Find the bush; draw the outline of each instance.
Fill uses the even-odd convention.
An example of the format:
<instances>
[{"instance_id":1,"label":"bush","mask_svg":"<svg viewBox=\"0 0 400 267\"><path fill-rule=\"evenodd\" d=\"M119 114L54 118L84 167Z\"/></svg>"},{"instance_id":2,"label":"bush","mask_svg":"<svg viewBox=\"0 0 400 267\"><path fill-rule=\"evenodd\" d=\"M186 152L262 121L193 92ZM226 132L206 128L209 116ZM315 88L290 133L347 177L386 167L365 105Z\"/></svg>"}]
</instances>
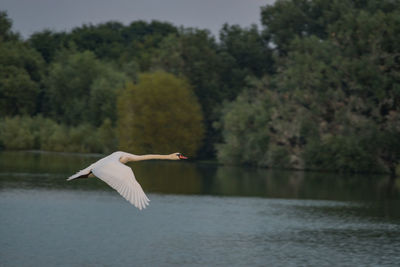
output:
<instances>
[{"instance_id":1,"label":"bush","mask_svg":"<svg viewBox=\"0 0 400 267\"><path fill-rule=\"evenodd\" d=\"M87 124L82 124L75 127L71 127L69 131L69 144L66 148L67 151L74 152L86 152L84 153L93 152L101 152L101 147L98 138L96 128Z\"/></svg>"},{"instance_id":2,"label":"bush","mask_svg":"<svg viewBox=\"0 0 400 267\"><path fill-rule=\"evenodd\" d=\"M7 150L24 150L37 149L49 151L66 152L84 152L107 153L116 148L116 138L110 120L105 120L100 128L96 128L88 124L82 124L75 127L68 127L62 124L58 124L53 120L39 116L35 117L23 116L24 117L17 116L15 117L7 117L0 120L0 148Z\"/></svg>"},{"instance_id":3,"label":"bush","mask_svg":"<svg viewBox=\"0 0 400 267\"><path fill-rule=\"evenodd\" d=\"M267 160L268 165L272 168L292 168L290 160L290 156L289 153L286 148L281 146L271 145L269 150L268 153L268 162Z\"/></svg>"},{"instance_id":4,"label":"bush","mask_svg":"<svg viewBox=\"0 0 400 267\"><path fill-rule=\"evenodd\" d=\"M108 153L113 151L116 150L118 142L116 135L115 129L112 127L112 123L110 119L106 118L103 122L101 126L99 127L98 132L98 136L101 148L102 153Z\"/></svg>"},{"instance_id":5,"label":"bush","mask_svg":"<svg viewBox=\"0 0 400 267\"><path fill-rule=\"evenodd\" d=\"M14 150L31 149L35 148L35 137L33 133L32 135L31 129L32 124L32 119L29 117L24 116L24 117L17 116L13 118L6 117L6 118L2 119L0 126L0 139L3 147L8 150Z\"/></svg>"},{"instance_id":6,"label":"bush","mask_svg":"<svg viewBox=\"0 0 400 267\"><path fill-rule=\"evenodd\" d=\"M305 164L307 169L319 169L332 171L333 170L344 172L380 172L384 170L378 162L376 156L368 147L364 146L357 136L332 136L323 141L313 140L306 147L304 153Z\"/></svg>"},{"instance_id":7,"label":"bush","mask_svg":"<svg viewBox=\"0 0 400 267\"><path fill-rule=\"evenodd\" d=\"M224 142L216 145L218 159L222 162L229 163L237 163L262 166L267 166L267 161L269 138L267 127L267 123L269 119L269 113L264 104L264 101L260 99L255 99L247 93L243 93L233 102L225 105L222 114L221 123L214 125L222 130Z\"/></svg>"},{"instance_id":8,"label":"bush","mask_svg":"<svg viewBox=\"0 0 400 267\"><path fill-rule=\"evenodd\" d=\"M41 148L42 150L51 151L56 151L58 152L67 151L66 149L70 142L68 135L68 129L65 125L54 124L53 127L42 131L46 133L45 134L41 136L42 140L41 144Z\"/></svg>"}]
</instances>

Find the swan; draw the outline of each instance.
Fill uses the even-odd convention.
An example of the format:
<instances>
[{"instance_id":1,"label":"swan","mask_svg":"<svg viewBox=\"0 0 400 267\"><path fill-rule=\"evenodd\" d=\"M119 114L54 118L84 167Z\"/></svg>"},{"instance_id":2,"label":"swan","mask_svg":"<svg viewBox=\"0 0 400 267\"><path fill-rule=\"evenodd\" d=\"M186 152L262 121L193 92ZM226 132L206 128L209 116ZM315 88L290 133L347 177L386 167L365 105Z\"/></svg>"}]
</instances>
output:
<instances>
[{"instance_id":1,"label":"swan","mask_svg":"<svg viewBox=\"0 0 400 267\"><path fill-rule=\"evenodd\" d=\"M129 202L140 210L146 208L150 201L145 194L142 188L135 178L134 174L131 168L123 164L132 161L139 161L156 159L169 160L173 160L188 159L180 153L174 153L167 155L150 154L148 155L136 155L121 151L117 151L99 160L88 167L67 178L67 182L79 178L97 177L114 189Z\"/></svg>"}]
</instances>

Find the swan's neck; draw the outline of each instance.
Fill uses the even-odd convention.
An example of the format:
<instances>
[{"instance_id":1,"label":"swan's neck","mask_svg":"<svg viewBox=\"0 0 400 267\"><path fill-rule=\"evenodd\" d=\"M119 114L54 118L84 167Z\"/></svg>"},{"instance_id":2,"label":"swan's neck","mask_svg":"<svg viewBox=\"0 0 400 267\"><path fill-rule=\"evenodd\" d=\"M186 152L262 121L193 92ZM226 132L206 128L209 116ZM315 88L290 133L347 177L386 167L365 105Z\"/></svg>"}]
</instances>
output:
<instances>
[{"instance_id":1,"label":"swan's neck","mask_svg":"<svg viewBox=\"0 0 400 267\"><path fill-rule=\"evenodd\" d=\"M125 163L133 161L137 161L152 160L171 160L171 155L160 155L156 154L140 155L131 155L124 156L120 158L120 162Z\"/></svg>"},{"instance_id":2,"label":"swan's neck","mask_svg":"<svg viewBox=\"0 0 400 267\"><path fill-rule=\"evenodd\" d=\"M165 155L151 154L147 154L149 155L144 155L138 156L131 161L136 161L153 160L166 160L171 159L171 156L169 155Z\"/></svg>"}]
</instances>

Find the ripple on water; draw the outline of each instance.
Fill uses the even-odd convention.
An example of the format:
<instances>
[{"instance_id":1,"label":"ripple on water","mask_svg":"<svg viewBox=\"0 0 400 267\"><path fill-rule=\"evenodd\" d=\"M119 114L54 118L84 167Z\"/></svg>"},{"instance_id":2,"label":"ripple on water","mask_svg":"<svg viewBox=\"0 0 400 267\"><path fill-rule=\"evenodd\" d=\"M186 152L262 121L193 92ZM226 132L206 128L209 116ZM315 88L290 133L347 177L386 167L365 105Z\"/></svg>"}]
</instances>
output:
<instances>
[{"instance_id":1,"label":"ripple on water","mask_svg":"<svg viewBox=\"0 0 400 267\"><path fill-rule=\"evenodd\" d=\"M148 194L151 201L149 208L141 212L134 208L112 191L97 191L11 189L0 191L1 226L0 255L6 266L22 266L37 265L46 266L63 265L67 266L98 265L126 266L134 263L139 266L173 266L178 265L201 266L210 265L234 266L253 265L258 266L339 265L343 266L366 265L394 265L399 262L400 233L399 224L389 221L369 219L361 212L359 217L356 211L365 208L361 203L330 201L271 199L264 198L230 197ZM347 215L347 209L355 210Z\"/></svg>"}]
</instances>

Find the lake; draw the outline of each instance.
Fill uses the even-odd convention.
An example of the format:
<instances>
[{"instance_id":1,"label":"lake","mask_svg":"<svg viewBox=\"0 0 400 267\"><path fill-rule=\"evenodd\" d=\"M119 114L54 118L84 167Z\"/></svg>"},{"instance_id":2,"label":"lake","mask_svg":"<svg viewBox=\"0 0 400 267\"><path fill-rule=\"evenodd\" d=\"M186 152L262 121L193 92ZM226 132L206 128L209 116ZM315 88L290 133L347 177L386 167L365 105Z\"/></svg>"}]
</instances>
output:
<instances>
[{"instance_id":1,"label":"lake","mask_svg":"<svg viewBox=\"0 0 400 267\"><path fill-rule=\"evenodd\" d=\"M68 176L99 159L100 155L90 155L36 152L0 152L0 266L360 266L398 266L400 262L400 179L393 181L386 176L372 175L349 176L329 173L277 171L191 162L159 161L130 163L137 179L150 199L150 206L141 212L98 179L82 179L69 182L64 181Z\"/></svg>"}]
</instances>

